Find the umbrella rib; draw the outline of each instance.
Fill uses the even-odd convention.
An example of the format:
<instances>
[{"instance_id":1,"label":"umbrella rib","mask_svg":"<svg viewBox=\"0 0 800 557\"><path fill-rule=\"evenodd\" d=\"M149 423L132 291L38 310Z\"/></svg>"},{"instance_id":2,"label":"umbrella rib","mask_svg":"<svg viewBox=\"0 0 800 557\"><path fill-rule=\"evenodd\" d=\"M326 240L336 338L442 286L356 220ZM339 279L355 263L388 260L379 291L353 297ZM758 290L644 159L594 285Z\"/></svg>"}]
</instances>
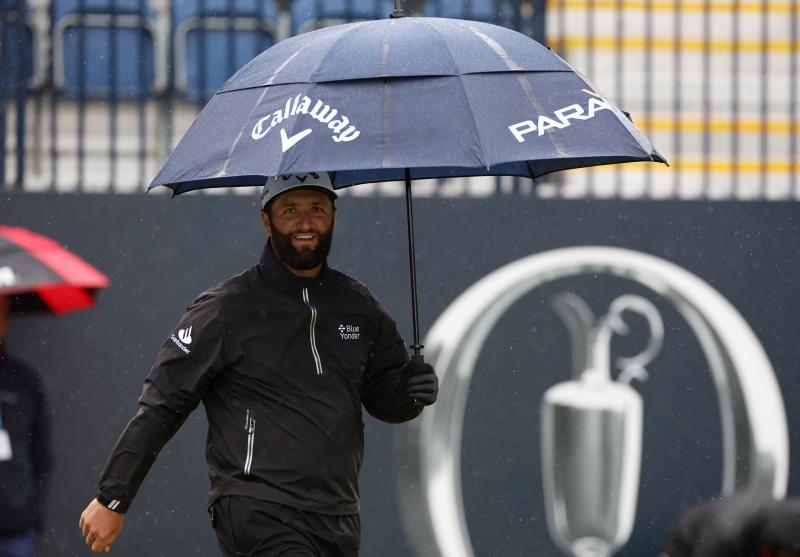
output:
<instances>
[{"instance_id":1,"label":"umbrella rib","mask_svg":"<svg viewBox=\"0 0 800 557\"><path fill-rule=\"evenodd\" d=\"M285 61L274 71L266 83L259 82L245 87L236 87L232 88L228 85L237 80L242 80L241 76L249 71L250 68L258 65L262 57L266 55L271 49L268 49L251 60L241 68L223 84L223 86L218 92L218 94L231 92L248 89L264 87L268 84L273 84L276 77L296 55L296 54L310 46L314 46L327 38L324 34L316 37L302 41L293 41L300 42L301 46ZM299 34L280 42L278 46L282 46L299 37ZM314 35L314 31L304 34L308 36ZM281 85L292 82L280 82ZM299 81L305 83L309 80L305 80L306 81Z\"/></svg>"},{"instance_id":2,"label":"umbrella rib","mask_svg":"<svg viewBox=\"0 0 800 557\"><path fill-rule=\"evenodd\" d=\"M459 74L454 74L458 77L466 104L469 109L469 115L472 128L478 142L479 148L479 152L477 157L480 165L488 169L489 166L483 152L483 143L481 139L481 135L474 114L471 101L464 85L463 75ZM447 43L440 34L437 28L432 25L427 21L421 19L422 22L432 30L434 35L443 46L451 62L452 67L457 70L454 58Z\"/></svg>"},{"instance_id":3,"label":"umbrella rib","mask_svg":"<svg viewBox=\"0 0 800 557\"><path fill-rule=\"evenodd\" d=\"M277 168L281 169L285 169L284 160L287 156L297 157L297 151L293 149L289 149L288 151L281 153L278 162ZM294 136L298 127L307 124L303 124L301 118L295 118L286 126L290 126L290 129L286 129L287 134ZM307 97L311 97L314 96L309 94L311 89L315 87L317 83L308 83L302 94L298 93L298 97L301 94ZM327 169L321 168L310 168L305 171L324 171Z\"/></svg>"},{"instance_id":4,"label":"umbrella rib","mask_svg":"<svg viewBox=\"0 0 800 557\"><path fill-rule=\"evenodd\" d=\"M351 24L353 26L337 36L332 42L330 47L317 65L317 66L310 75L310 80L314 83L318 82L317 79L317 74L321 68L325 67L328 61L337 49L336 45L342 41L346 37L356 31L358 31L373 22L369 21L359 22Z\"/></svg>"},{"instance_id":5,"label":"umbrella rib","mask_svg":"<svg viewBox=\"0 0 800 557\"><path fill-rule=\"evenodd\" d=\"M506 64L510 71L518 71L522 68L512 59L501 45L485 34L471 26L456 22L456 24L474 34L484 41L491 50L496 53L501 60ZM522 88L532 105L539 115L545 111L536 97L530 84L521 75L518 79ZM563 147L557 140L553 134L546 134L548 139L558 153L566 158L568 154Z\"/></svg>"},{"instance_id":6,"label":"umbrella rib","mask_svg":"<svg viewBox=\"0 0 800 557\"><path fill-rule=\"evenodd\" d=\"M249 112L248 117L244 121L238 135L231 145L221 168L214 177L221 177L227 175L227 169L229 164L232 159L234 152L238 146L247 126L250 125L250 117L266 96L269 91L272 84L278 74L296 57L305 49L306 45L303 45L289 57L278 67L264 86L264 90Z\"/></svg>"},{"instance_id":7,"label":"umbrella rib","mask_svg":"<svg viewBox=\"0 0 800 557\"><path fill-rule=\"evenodd\" d=\"M524 68L522 67L513 60L499 43L484 33L475 28L468 25L464 25L456 20L455 25L463 28L480 38L506 65L509 71L524 71Z\"/></svg>"}]
</instances>

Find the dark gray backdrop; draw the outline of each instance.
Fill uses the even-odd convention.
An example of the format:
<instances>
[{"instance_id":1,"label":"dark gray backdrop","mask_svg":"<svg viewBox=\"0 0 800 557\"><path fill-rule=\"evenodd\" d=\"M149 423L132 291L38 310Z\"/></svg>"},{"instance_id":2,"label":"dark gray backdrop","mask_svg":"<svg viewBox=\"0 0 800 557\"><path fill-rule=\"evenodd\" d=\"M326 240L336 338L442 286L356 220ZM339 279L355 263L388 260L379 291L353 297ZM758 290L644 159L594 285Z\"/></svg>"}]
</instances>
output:
<instances>
[{"instance_id":1,"label":"dark gray backdrop","mask_svg":"<svg viewBox=\"0 0 800 557\"><path fill-rule=\"evenodd\" d=\"M255 262L264 242L253 198L236 196L186 196L171 201L162 196L17 194L0 197L0 223L25 226L58 239L111 277L112 287L101 294L96 309L60 318L25 318L14 321L8 343L11 351L42 369L52 402L56 472L50 491L43 556L88 555L76 525L81 511L92 496L107 453L134 410L139 390L157 349L186 306L201 290ZM636 384L645 402L645 434L640 495L635 532L621 556L655 555L665 530L686 506L716 493L720 484L721 448L717 398L698 344L674 311L645 290L615 278L587 276L551 284L526 296L505 315L490 336L479 361L468 402L462 460L467 517L478 556L558 555L546 532L542 505L538 444L538 404L546 387L570 377L570 344L566 330L547 304L551 296L569 288L584 297L599 315L618 294L634 292L646 295L660 308L666 324L665 345L646 384ZM673 261L711 283L738 308L762 342L776 370L785 399L793 448L800 445L800 327L798 282L800 278L800 206L791 203L558 201L498 197L487 199L426 199L415 201L422 330L427 330L440 313L467 287L501 265L542 250L575 245L610 245L637 249ZM125 530L112 552L120 557L218 555L205 510L208 483L204 462L205 416L199 409L161 454L127 516ZM403 199L342 197L331 264L365 282L396 317L402 332L410 336L407 254ZM368 419L367 450L362 476L363 556L409 556L397 507L392 452L392 427ZM647 341L645 326L626 339L615 340L615 353L634 353ZM790 493L800 492L797 474L790 476Z\"/></svg>"}]
</instances>

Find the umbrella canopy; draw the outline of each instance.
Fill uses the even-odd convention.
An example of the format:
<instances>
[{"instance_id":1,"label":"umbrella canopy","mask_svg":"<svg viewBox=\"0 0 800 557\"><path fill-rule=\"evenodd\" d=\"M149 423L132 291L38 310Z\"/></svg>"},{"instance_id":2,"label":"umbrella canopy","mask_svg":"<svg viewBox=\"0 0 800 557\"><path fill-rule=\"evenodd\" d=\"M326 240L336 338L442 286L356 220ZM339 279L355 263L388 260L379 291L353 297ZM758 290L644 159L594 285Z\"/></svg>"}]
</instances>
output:
<instances>
[{"instance_id":1,"label":"umbrella canopy","mask_svg":"<svg viewBox=\"0 0 800 557\"><path fill-rule=\"evenodd\" d=\"M0 226L0 297L10 297L12 311L16 313L26 313L42 311L61 314L94 306L94 298L98 290L107 287L110 282L108 278L86 262L51 239L20 227Z\"/></svg>"},{"instance_id":2,"label":"umbrella canopy","mask_svg":"<svg viewBox=\"0 0 800 557\"><path fill-rule=\"evenodd\" d=\"M262 185L269 176L325 170L332 173L335 188L361 183L404 179L409 168L411 179L457 176L512 175L535 178L551 172L578 167L634 161L665 161L626 115L600 95L595 88L556 54L521 33L490 24L454 19L411 17L346 24L318 30L285 40L257 56L230 79L201 112L149 187L167 185L177 193L211 186Z\"/></svg>"},{"instance_id":3,"label":"umbrella canopy","mask_svg":"<svg viewBox=\"0 0 800 557\"><path fill-rule=\"evenodd\" d=\"M590 83L553 52L520 33L487 23L441 18L395 17L391 19L353 23L322 29L287 39L262 53L238 71L206 105L148 188L165 185L178 194L200 188L263 185L269 176L329 171L335 189L368 182L405 180L411 274L414 353L420 355L411 188L413 179L490 175L509 175L533 178L571 168L640 161L666 162L624 113L599 94Z\"/></svg>"}]
</instances>

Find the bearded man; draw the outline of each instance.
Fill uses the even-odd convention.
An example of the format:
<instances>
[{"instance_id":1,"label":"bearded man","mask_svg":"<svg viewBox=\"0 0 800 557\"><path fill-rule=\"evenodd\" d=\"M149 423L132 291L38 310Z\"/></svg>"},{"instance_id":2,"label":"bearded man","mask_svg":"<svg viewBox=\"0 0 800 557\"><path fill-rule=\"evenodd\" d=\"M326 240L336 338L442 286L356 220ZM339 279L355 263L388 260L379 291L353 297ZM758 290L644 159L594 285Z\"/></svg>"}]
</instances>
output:
<instances>
[{"instance_id":1,"label":"bearded man","mask_svg":"<svg viewBox=\"0 0 800 557\"><path fill-rule=\"evenodd\" d=\"M108 551L122 529L123 517L159 451L202 400L208 418L207 459L211 484L209 510L223 556L270 557L357 557L360 541L358 475L363 456L362 406L376 418L393 424L413 419L437 399L438 383L432 366L410 359L394 322L364 285L326 265L334 228L336 195L327 173L272 177L263 188L261 219L269 237L259 264L205 291L189 307L163 345L144 385L137 412L113 448L100 480L98 493L81 515L80 527L88 545L96 552Z\"/></svg>"}]
</instances>

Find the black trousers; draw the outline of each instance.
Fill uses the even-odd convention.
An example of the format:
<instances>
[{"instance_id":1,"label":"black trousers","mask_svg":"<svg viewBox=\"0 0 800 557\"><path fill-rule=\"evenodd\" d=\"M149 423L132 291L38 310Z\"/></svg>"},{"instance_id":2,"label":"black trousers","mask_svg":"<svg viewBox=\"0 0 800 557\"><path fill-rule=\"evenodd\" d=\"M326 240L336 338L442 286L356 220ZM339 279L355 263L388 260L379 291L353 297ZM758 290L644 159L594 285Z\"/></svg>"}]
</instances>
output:
<instances>
[{"instance_id":1,"label":"black trousers","mask_svg":"<svg viewBox=\"0 0 800 557\"><path fill-rule=\"evenodd\" d=\"M360 520L358 515L329 516L300 510L292 507L248 497L230 496L219 499L212 508L212 522L224 557L358 557L360 543Z\"/></svg>"}]
</instances>

